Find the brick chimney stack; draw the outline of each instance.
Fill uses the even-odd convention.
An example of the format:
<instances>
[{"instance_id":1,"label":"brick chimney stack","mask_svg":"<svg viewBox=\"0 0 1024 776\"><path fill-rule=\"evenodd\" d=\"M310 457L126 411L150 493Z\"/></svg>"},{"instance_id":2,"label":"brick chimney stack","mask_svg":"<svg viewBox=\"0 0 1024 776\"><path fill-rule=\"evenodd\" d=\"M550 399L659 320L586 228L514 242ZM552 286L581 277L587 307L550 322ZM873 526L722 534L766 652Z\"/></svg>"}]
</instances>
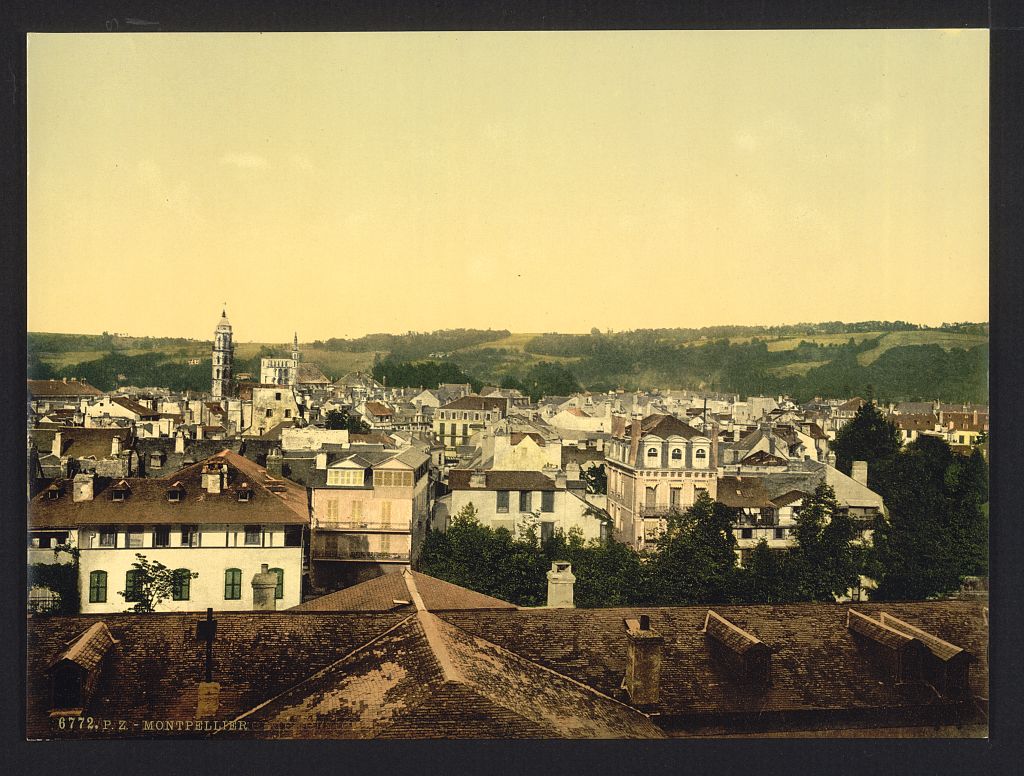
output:
<instances>
[{"instance_id":1,"label":"brick chimney stack","mask_svg":"<svg viewBox=\"0 0 1024 776\"><path fill-rule=\"evenodd\" d=\"M56 431L53 437L51 453L55 456L60 457L63 452L63 435L61 431Z\"/></svg>"},{"instance_id":2,"label":"brick chimney stack","mask_svg":"<svg viewBox=\"0 0 1024 776\"><path fill-rule=\"evenodd\" d=\"M269 571L268 564L261 564L261 570L252 578L253 598L253 611L276 611L276 599L275 595L277 584L277 574Z\"/></svg>"},{"instance_id":3,"label":"brick chimney stack","mask_svg":"<svg viewBox=\"0 0 1024 776\"><path fill-rule=\"evenodd\" d=\"M650 627L649 616L643 614L637 619L624 619L627 638L627 665L623 688L627 691L631 703L640 706L656 704L659 700L660 690L660 672L663 654L664 638Z\"/></svg>"},{"instance_id":4,"label":"brick chimney stack","mask_svg":"<svg viewBox=\"0 0 1024 776\"><path fill-rule=\"evenodd\" d=\"M572 574L571 565L568 561L554 561L550 570L546 574L548 582L547 608L574 608L574 584L576 577Z\"/></svg>"},{"instance_id":5,"label":"brick chimney stack","mask_svg":"<svg viewBox=\"0 0 1024 776\"><path fill-rule=\"evenodd\" d=\"M868 471L868 462L860 460L862 461L852 461L851 478L863 486L867 487Z\"/></svg>"},{"instance_id":6,"label":"brick chimney stack","mask_svg":"<svg viewBox=\"0 0 1024 776\"><path fill-rule=\"evenodd\" d=\"M633 412L630 431L630 457L628 463L631 466L637 466L637 457L639 449L641 432L641 426L642 414Z\"/></svg>"}]
</instances>

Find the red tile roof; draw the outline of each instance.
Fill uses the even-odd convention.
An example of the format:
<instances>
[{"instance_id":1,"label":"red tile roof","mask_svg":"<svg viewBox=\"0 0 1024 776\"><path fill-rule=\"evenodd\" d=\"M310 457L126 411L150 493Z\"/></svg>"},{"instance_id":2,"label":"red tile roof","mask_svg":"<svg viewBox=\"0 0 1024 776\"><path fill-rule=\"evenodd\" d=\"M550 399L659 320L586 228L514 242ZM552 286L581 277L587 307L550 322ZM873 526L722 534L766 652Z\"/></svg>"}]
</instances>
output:
<instances>
[{"instance_id":1,"label":"red tile roof","mask_svg":"<svg viewBox=\"0 0 1024 776\"><path fill-rule=\"evenodd\" d=\"M415 610L411 594L401 573L392 573L304 602L289 611L411 611ZM433 611L456 609L516 609L512 604L418 572L411 572L426 609Z\"/></svg>"},{"instance_id":2,"label":"red tile roof","mask_svg":"<svg viewBox=\"0 0 1024 776\"><path fill-rule=\"evenodd\" d=\"M69 397L100 396L104 393L84 380L29 380L27 383L28 392L33 399Z\"/></svg>"}]
</instances>

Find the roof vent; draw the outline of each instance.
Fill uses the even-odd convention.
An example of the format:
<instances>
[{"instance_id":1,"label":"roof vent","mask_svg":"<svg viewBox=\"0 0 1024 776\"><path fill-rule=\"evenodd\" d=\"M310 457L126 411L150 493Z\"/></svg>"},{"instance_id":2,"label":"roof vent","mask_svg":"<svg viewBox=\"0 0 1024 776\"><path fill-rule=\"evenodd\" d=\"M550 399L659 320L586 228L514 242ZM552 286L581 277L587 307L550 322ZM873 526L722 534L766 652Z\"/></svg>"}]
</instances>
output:
<instances>
[{"instance_id":1,"label":"roof vent","mask_svg":"<svg viewBox=\"0 0 1024 776\"><path fill-rule=\"evenodd\" d=\"M708 610L705 620L703 631L706 635L713 660L728 673L730 677L741 683L748 684L766 685L770 678L771 649L758 638L712 610Z\"/></svg>"},{"instance_id":2,"label":"roof vent","mask_svg":"<svg viewBox=\"0 0 1024 776\"><path fill-rule=\"evenodd\" d=\"M859 648L867 655L868 659L885 672L893 682L900 683L914 680L920 677L922 664L928 650L919 639L880 621L869 617L852 609L848 609L847 626Z\"/></svg>"},{"instance_id":3,"label":"roof vent","mask_svg":"<svg viewBox=\"0 0 1024 776\"><path fill-rule=\"evenodd\" d=\"M948 696L959 696L967 690L969 667L974 658L969 652L926 631L916 627L886 612L882 612L880 616L881 623L921 642L927 650L922 666L925 679L941 693Z\"/></svg>"}]
</instances>

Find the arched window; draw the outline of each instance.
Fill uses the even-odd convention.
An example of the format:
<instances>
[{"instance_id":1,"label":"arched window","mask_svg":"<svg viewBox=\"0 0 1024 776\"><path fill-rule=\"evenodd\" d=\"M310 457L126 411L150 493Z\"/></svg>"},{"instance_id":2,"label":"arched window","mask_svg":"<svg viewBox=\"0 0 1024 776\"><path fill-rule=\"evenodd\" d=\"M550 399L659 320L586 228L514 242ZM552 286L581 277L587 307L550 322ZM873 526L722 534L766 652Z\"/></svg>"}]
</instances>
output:
<instances>
[{"instance_id":1,"label":"arched window","mask_svg":"<svg viewBox=\"0 0 1024 776\"><path fill-rule=\"evenodd\" d=\"M277 575L277 584L275 590L275 599L283 599L284 570L280 568L272 568L268 571Z\"/></svg>"},{"instance_id":2,"label":"arched window","mask_svg":"<svg viewBox=\"0 0 1024 776\"><path fill-rule=\"evenodd\" d=\"M695 457L698 459L705 459L707 456L706 450L702 449L697 449L695 452Z\"/></svg>"},{"instance_id":3,"label":"arched window","mask_svg":"<svg viewBox=\"0 0 1024 776\"><path fill-rule=\"evenodd\" d=\"M172 589L172 600L179 601L188 601L190 598L190 590L191 572L187 569L177 569L173 572Z\"/></svg>"},{"instance_id":4,"label":"arched window","mask_svg":"<svg viewBox=\"0 0 1024 776\"><path fill-rule=\"evenodd\" d=\"M225 600L240 600L241 596L241 569L233 568L225 570L225 585L224 596Z\"/></svg>"},{"instance_id":5,"label":"arched window","mask_svg":"<svg viewBox=\"0 0 1024 776\"><path fill-rule=\"evenodd\" d=\"M107 601L107 571L98 570L90 573L89 582L89 603L103 603Z\"/></svg>"},{"instance_id":6,"label":"arched window","mask_svg":"<svg viewBox=\"0 0 1024 776\"><path fill-rule=\"evenodd\" d=\"M682 450L679 448L674 448L671 453L671 459L674 461L678 461L682 459Z\"/></svg>"},{"instance_id":7,"label":"arched window","mask_svg":"<svg viewBox=\"0 0 1024 776\"><path fill-rule=\"evenodd\" d=\"M647 458L656 458L658 455L658 449L655 447L650 447L647 452Z\"/></svg>"}]
</instances>

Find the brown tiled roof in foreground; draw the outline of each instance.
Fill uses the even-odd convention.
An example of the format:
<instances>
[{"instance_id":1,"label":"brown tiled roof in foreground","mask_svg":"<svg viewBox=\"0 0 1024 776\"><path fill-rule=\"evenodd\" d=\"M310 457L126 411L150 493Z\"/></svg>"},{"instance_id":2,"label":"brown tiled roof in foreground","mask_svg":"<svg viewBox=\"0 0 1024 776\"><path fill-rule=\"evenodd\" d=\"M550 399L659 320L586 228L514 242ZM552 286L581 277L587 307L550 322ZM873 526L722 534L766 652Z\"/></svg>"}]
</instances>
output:
<instances>
[{"instance_id":1,"label":"brown tiled roof in foreground","mask_svg":"<svg viewBox=\"0 0 1024 776\"><path fill-rule=\"evenodd\" d=\"M401 573L392 573L304 602L289 611L372 611L377 612L414 610L411 594ZM411 572L426 608L433 611L468 609L516 609L512 604L418 572Z\"/></svg>"},{"instance_id":2,"label":"brown tiled roof in foreground","mask_svg":"<svg viewBox=\"0 0 1024 776\"><path fill-rule=\"evenodd\" d=\"M101 396L102 392L84 380L30 380L26 381L28 393L34 398L94 396Z\"/></svg>"}]
</instances>

